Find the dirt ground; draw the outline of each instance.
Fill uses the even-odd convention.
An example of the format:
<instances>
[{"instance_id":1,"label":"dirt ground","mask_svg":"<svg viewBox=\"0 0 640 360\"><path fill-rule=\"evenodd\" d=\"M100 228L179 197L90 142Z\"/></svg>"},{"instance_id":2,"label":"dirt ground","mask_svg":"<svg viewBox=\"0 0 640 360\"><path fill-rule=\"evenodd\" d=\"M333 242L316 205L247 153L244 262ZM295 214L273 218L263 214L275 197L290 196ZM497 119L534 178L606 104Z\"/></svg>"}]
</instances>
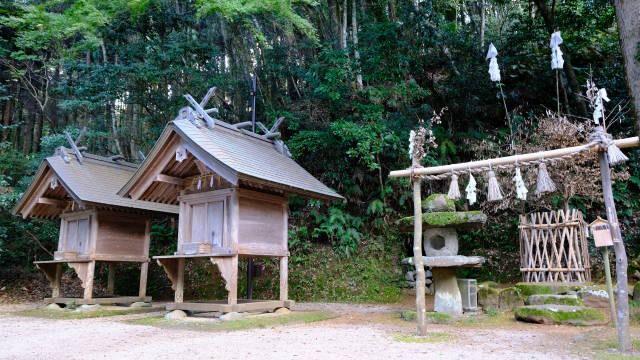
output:
<instances>
[{"instance_id":1,"label":"dirt ground","mask_svg":"<svg viewBox=\"0 0 640 360\"><path fill-rule=\"evenodd\" d=\"M339 315L333 319L306 324L223 332L208 332L166 328L144 325L134 325L123 320L151 315L143 314L76 320L55 320L20 316L15 312L35 307L39 304L0 305L0 359L179 359L183 358L202 359L401 359L423 358L441 359L588 359L601 357L590 345L594 336L601 338L614 334L609 327L588 327L549 326L518 323L505 316L495 321L474 322L473 319L445 324L429 324L429 332L445 336L426 343L406 343L415 329L415 324L399 319L399 306L310 303L296 304L295 310L313 310L330 311Z\"/></svg>"}]
</instances>

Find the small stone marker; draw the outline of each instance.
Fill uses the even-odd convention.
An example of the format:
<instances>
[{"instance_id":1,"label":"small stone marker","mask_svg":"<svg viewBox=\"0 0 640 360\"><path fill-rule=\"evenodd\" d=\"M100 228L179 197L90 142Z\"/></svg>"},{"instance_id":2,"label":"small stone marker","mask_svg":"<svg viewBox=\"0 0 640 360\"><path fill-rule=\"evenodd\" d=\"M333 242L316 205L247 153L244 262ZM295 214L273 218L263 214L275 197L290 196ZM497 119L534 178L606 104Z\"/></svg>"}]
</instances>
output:
<instances>
[{"instance_id":1,"label":"small stone marker","mask_svg":"<svg viewBox=\"0 0 640 360\"><path fill-rule=\"evenodd\" d=\"M102 306L98 304L92 305L84 304L80 306L75 310L78 311L82 312L89 311L96 311L100 309L101 307Z\"/></svg>"}]
</instances>

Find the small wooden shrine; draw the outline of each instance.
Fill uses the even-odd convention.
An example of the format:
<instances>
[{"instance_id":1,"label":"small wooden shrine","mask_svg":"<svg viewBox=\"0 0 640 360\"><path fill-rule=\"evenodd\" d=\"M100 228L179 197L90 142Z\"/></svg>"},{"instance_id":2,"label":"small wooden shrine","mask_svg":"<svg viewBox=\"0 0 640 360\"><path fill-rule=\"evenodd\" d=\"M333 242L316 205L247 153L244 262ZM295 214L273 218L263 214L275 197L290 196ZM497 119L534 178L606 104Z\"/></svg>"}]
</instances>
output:
<instances>
[{"instance_id":1,"label":"small wooden shrine","mask_svg":"<svg viewBox=\"0 0 640 360\"><path fill-rule=\"evenodd\" d=\"M82 152L77 147L72 150L60 146L56 155L46 158L40 166L31 184L13 210L24 218L31 217L49 219L61 218L58 247L53 260L35 262L36 266L45 273L52 286L52 297L45 300L51 303L101 304L112 303L125 304L140 301L150 302L150 297L146 296L146 285L149 260L150 222L152 215L160 213L174 214L179 212L177 206L122 198L117 195L118 190L128 181L138 167L134 164L122 161L120 157L107 158ZM114 296L115 274L115 264L124 263L137 263L141 264L139 291L138 296ZM61 293L61 278L64 263L73 268L80 279L84 291L83 298L64 297ZM109 297L93 297L94 275L97 262L107 263L109 267L107 290Z\"/></svg>"},{"instance_id":2,"label":"small wooden shrine","mask_svg":"<svg viewBox=\"0 0 640 360\"><path fill-rule=\"evenodd\" d=\"M219 120L213 120L195 103L196 110L184 108L177 119L169 123L147 158L136 173L121 191L121 195L135 199L167 204L179 204L180 208L177 250L175 254L154 257L167 273L175 293L175 302L167 305L168 310L237 312L250 311L270 311L280 307L290 307L291 303L288 299L288 195L293 194L324 200L343 198L316 179L289 157L287 148L281 140L273 140L278 123L270 131L258 122L265 134L260 135L242 128L253 125L249 122L232 125ZM238 259L249 259L253 257L278 257L280 264L280 289L279 300L238 300ZM184 302L185 260L207 259L218 267L228 293L228 300L217 302Z\"/></svg>"}]
</instances>

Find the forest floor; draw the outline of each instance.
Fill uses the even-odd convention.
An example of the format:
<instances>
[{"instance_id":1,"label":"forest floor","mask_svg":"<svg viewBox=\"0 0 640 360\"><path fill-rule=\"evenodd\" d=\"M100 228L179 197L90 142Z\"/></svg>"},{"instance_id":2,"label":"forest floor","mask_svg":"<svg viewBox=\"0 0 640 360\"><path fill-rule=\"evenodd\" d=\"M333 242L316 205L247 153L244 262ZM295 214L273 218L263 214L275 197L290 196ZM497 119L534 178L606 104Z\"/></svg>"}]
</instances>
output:
<instances>
[{"instance_id":1,"label":"forest floor","mask_svg":"<svg viewBox=\"0 0 640 360\"><path fill-rule=\"evenodd\" d=\"M614 359L621 358L609 348L615 347L615 333L612 327L580 327L537 325L515 322L511 313L465 316L459 319L437 319L428 325L429 336L422 338L413 337L416 323L400 319L400 310L412 308L405 304L387 305L336 304L328 303L297 303L292 313L326 313L332 316L319 317L311 322L260 324L253 328L244 326L232 331L204 327L170 326L162 319L163 312L94 318L65 320L26 316L23 312L42 304L0 305L0 359L84 359L88 358L121 359L166 359L187 358L246 359L250 358L271 359L409 359L414 357L440 359ZM640 328L633 328L633 339L640 339Z\"/></svg>"}]
</instances>

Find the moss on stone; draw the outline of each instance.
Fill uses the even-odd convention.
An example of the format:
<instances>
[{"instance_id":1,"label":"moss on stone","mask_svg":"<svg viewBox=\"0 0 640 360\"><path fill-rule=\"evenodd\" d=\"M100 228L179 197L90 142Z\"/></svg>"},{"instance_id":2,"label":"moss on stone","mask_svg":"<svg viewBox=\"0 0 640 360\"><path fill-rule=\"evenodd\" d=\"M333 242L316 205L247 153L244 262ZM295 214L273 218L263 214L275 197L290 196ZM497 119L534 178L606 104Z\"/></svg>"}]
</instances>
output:
<instances>
[{"instance_id":1,"label":"moss on stone","mask_svg":"<svg viewBox=\"0 0 640 360\"><path fill-rule=\"evenodd\" d=\"M602 324L606 322L604 314L598 310L590 308L578 306L554 305L532 305L519 307L515 309L514 314L516 319L521 321L544 324L564 324L580 326Z\"/></svg>"},{"instance_id":2,"label":"moss on stone","mask_svg":"<svg viewBox=\"0 0 640 360\"><path fill-rule=\"evenodd\" d=\"M496 282L492 281L484 281L478 285L480 289L481 288L485 287L490 288L498 288L499 286L500 285Z\"/></svg>"},{"instance_id":3,"label":"moss on stone","mask_svg":"<svg viewBox=\"0 0 640 360\"><path fill-rule=\"evenodd\" d=\"M470 211L466 212L440 212L424 213L422 216L424 226L432 228L451 227L462 227L483 224L486 220L486 215L479 211ZM403 228L408 229L413 226L413 216L400 219L399 223Z\"/></svg>"},{"instance_id":4,"label":"moss on stone","mask_svg":"<svg viewBox=\"0 0 640 360\"><path fill-rule=\"evenodd\" d=\"M500 290L496 288L487 286L481 284L478 288L478 303L482 308L486 310L493 309L498 309L499 305L499 296Z\"/></svg>"},{"instance_id":5,"label":"moss on stone","mask_svg":"<svg viewBox=\"0 0 640 360\"><path fill-rule=\"evenodd\" d=\"M552 294L550 295L546 294L544 295L532 295L528 297L526 301L527 305L537 305L552 304L561 305L580 306L584 305L583 301L575 295L570 296L568 295L558 295Z\"/></svg>"},{"instance_id":6,"label":"moss on stone","mask_svg":"<svg viewBox=\"0 0 640 360\"><path fill-rule=\"evenodd\" d=\"M428 212L445 211L455 212L456 209L454 200L450 199L444 194L435 193L437 194L432 194L422 201L423 209Z\"/></svg>"},{"instance_id":7,"label":"moss on stone","mask_svg":"<svg viewBox=\"0 0 640 360\"><path fill-rule=\"evenodd\" d=\"M521 283L516 284L515 286L523 297L527 297L531 295L536 295L553 294L560 295L578 291L584 286L579 284L570 284L548 283Z\"/></svg>"},{"instance_id":8,"label":"moss on stone","mask_svg":"<svg viewBox=\"0 0 640 360\"><path fill-rule=\"evenodd\" d=\"M517 307L524 305L524 299L518 289L514 287L505 288L500 290L498 300L499 298L498 307L501 310L511 310Z\"/></svg>"}]
</instances>

